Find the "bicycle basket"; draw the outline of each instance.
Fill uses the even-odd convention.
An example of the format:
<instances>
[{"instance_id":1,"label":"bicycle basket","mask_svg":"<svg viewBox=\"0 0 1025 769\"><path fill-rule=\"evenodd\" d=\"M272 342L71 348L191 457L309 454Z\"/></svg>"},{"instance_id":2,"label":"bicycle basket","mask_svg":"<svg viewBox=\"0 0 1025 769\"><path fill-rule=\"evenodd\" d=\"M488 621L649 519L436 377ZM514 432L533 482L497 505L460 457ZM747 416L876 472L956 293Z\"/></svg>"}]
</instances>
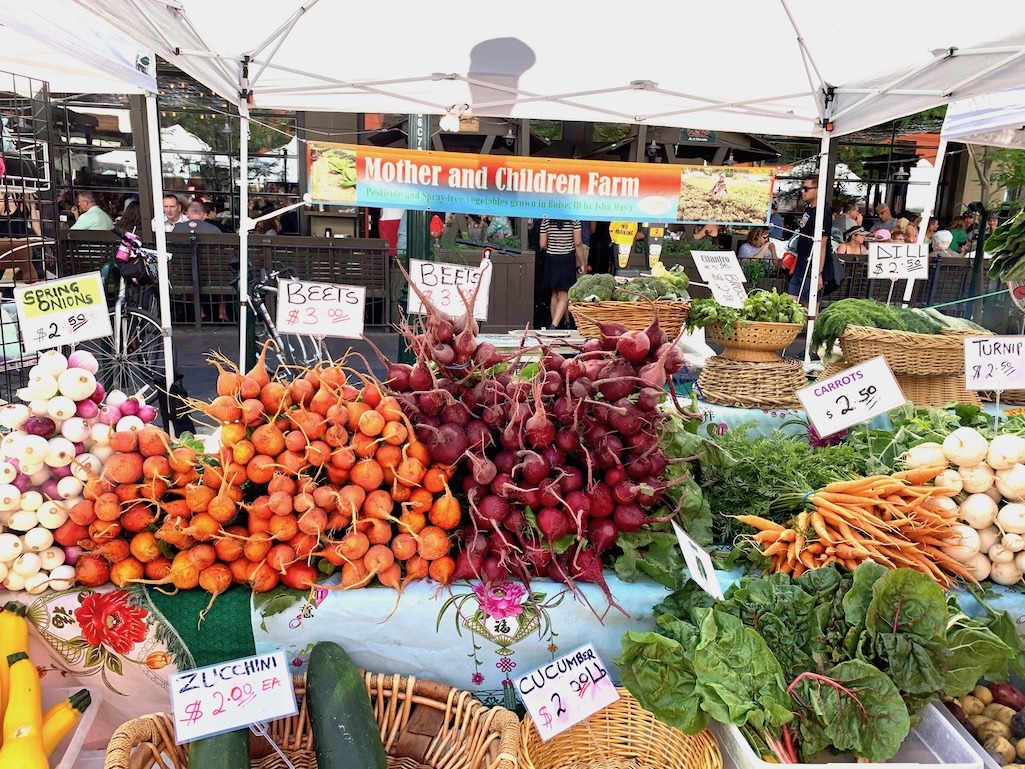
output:
<instances>
[{"instance_id":1,"label":"bicycle basket","mask_svg":"<svg viewBox=\"0 0 1025 769\"><path fill-rule=\"evenodd\" d=\"M157 277L156 270L156 266L148 263L146 259L140 256L133 256L127 260L118 264L118 268L122 277L126 283L143 286L148 285L155 281Z\"/></svg>"}]
</instances>

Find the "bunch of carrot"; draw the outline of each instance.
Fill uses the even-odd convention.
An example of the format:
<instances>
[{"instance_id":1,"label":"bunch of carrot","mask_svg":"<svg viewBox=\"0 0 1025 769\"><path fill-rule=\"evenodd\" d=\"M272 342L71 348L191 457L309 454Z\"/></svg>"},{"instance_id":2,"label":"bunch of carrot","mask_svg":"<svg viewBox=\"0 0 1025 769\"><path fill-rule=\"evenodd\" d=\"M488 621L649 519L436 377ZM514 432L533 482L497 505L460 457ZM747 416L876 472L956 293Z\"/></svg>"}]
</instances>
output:
<instances>
[{"instance_id":1,"label":"bunch of carrot","mask_svg":"<svg viewBox=\"0 0 1025 769\"><path fill-rule=\"evenodd\" d=\"M807 503L813 510L800 513L786 526L752 515L737 516L737 520L758 530L753 539L762 555L769 558L772 572L784 572L796 577L809 570L835 563L853 571L862 561L871 560L890 568L908 567L929 575L946 588L958 579L976 582L962 565L944 553L942 548L957 544L958 539L951 527L958 522L956 513L937 499L952 496L955 489L928 485L944 468L936 466L833 483L807 496Z\"/></svg>"},{"instance_id":2,"label":"bunch of carrot","mask_svg":"<svg viewBox=\"0 0 1025 769\"><path fill-rule=\"evenodd\" d=\"M221 448L213 457L184 446L167 447L153 466L154 480L163 493L121 494L122 508L143 504L151 513L150 526L124 543L127 557L138 564L126 572L125 582L154 581L187 590L198 586L217 596L235 581L262 593L280 584L297 589L309 589L317 579L340 567L343 588L363 587L375 579L398 590L411 580L429 577L443 584L450 581L455 569L449 533L462 522L462 508L448 486L453 469L433 462L427 446L417 439L398 402L371 379L357 377L359 388L348 381L352 372L339 363L323 363L286 383L269 377L263 356L247 374L218 359L217 398L192 404L220 426Z\"/></svg>"}]
</instances>

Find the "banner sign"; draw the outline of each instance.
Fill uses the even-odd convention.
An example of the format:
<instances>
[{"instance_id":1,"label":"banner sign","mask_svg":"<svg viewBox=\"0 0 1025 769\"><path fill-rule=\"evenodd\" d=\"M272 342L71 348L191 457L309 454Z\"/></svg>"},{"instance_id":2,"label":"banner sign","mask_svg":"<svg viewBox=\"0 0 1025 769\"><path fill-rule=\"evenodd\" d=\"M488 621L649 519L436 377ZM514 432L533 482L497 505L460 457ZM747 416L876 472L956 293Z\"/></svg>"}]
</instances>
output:
<instances>
[{"instance_id":1,"label":"banner sign","mask_svg":"<svg viewBox=\"0 0 1025 769\"><path fill-rule=\"evenodd\" d=\"M772 169L612 162L425 151L315 142L306 145L311 195L314 202L388 208L427 210L537 218L541 216L573 220L748 223L767 222L774 176Z\"/></svg>"}]
</instances>

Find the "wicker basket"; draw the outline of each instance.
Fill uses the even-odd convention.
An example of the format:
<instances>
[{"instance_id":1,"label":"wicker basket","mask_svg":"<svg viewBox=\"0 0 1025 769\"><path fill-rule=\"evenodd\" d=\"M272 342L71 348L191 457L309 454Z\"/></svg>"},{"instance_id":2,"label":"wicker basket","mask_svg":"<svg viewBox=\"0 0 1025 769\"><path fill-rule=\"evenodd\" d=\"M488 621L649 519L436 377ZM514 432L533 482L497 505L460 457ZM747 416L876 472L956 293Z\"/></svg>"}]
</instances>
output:
<instances>
[{"instance_id":1,"label":"wicker basket","mask_svg":"<svg viewBox=\"0 0 1025 769\"><path fill-rule=\"evenodd\" d=\"M757 362L737 361L718 356L708 358L698 380L699 393L702 399L713 404L743 408L801 408L794 391L808 385L802 362L795 359L783 357L770 361Z\"/></svg>"},{"instance_id":2,"label":"wicker basket","mask_svg":"<svg viewBox=\"0 0 1025 769\"><path fill-rule=\"evenodd\" d=\"M804 328L802 324L738 321L733 324L733 329L729 338L724 338L722 323L711 324L708 328L709 337L724 348L722 357L732 360L747 361L775 361L780 359L780 354L794 341Z\"/></svg>"},{"instance_id":3,"label":"wicker basket","mask_svg":"<svg viewBox=\"0 0 1025 769\"><path fill-rule=\"evenodd\" d=\"M1000 403L1001 407L1008 406L1025 406L1025 390L1005 390L1000 393ZM989 402L996 402L996 391L979 391L978 395L982 401Z\"/></svg>"},{"instance_id":4,"label":"wicker basket","mask_svg":"<svg viewBox=\"0 0 1025 769\"><path fill-rule=\"evenodd\" d=\"M963 374L965 369L964 352L964 337L960 334L923 334L851 325L847 327L840 338L840 344L846 359L851 365L858 365L882 354L895 375L930 377Z\"/></svg>"},{"instance_id":5,"label":"wicker basket","mask_svg":"<svg viewBox=\"0 0 1025 769\"><path fill-rule=\"evenodd\" d=\"M605 302L570 302L569 308L579 333L586 338L600 338L600 331L595 322L606 323L616 322L624 325L629 330L645 330L652 322L652 303L645 301L633 302L617 301ZM655 301L654 305L658 308L659 324L670 338L676 338L684 324L691 305L687 302Z\"/></svg>"},{"instance_id":6,"label":"wicker basket","mask_svg":"<svg viewBox=\"0 0 1025 769\"><path fill-rule=\"evenodd\" d=\"M391 769L516 769L518 763L519 723L515 715L502 707L488 708L464 691L436 682L395 675L365 673L365 682L372 701ZM187 746L176 746L171 715L160 713L141 717L125 723L115 731L108 744L104 769L149 769L153 767L189 769ZM305 675L293 679L296 693L301 699L298 715L273 721L268 726L268 733L297 769L317 769L313 740L305 696ZM285 764L269 745L250 764L255 769L284 769ZM211 767L192 767L196 769L215 769Z\"/></svg>"},{"instance_id":7,"label":"wicker basket","mask_svg":"<svg viewBox=\"0 0 1025 769\"><path fill-rule=\"evenodd\" d=\"M520 731L523 769L583 769L590 767L616 769L637 764L623 764L622 760L635 759L638 764L665 769L721 769L723 763L717 742L708 729L692 736L661 722L651 713L643 709L637 701L625 688L619 687L620 699L594 714L585 722L576 725L546 742L542 742L530 716L524 719Z\"/></svg>"},{"instance_id":8,"label":"wicker basket","mask_svg":"<svg viewBox=\"0 0 1025 769\"><path fill-rule=\"evenodd\" d=\"M941 408L951 402L963 403L981 406L981 401L978 392L965 389L964 374L926 377L896 375L896 379L905 397L918 408Z\"/></svg>"}]
</instances>

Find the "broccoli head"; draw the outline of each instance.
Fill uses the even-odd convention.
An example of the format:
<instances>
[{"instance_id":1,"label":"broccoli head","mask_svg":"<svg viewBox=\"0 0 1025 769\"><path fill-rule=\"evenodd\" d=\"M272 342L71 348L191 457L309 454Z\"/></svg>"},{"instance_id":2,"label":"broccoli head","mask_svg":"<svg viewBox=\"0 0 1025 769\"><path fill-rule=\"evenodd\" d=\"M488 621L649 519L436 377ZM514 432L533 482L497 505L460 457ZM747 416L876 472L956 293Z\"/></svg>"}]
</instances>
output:
<instances>
[{"instance_id":1,"label":"broccoli head","mask_svg":"<svg viewBox=\"0 0 1025 769\"><path fill-rule=\"evenodd\" d=\"M641 276L633 278L621 287L620 298L629 301L641 301L645 298L655 300L673 292L670 286L664 281L658 278Z\"/></svg>"},{"instance_id":2,"label":"broccoli head","mask_svg":"<svg viewBox=\"0 0 1025 769\"><path fill-rule=\"evenodd\" d=\"M569 299L576 302L595 301L607 301L611 300L616 287L615 277L610 274L603 273L599 274L589 274L581 276L569 290Z\"/></svg>"}]
</instances>

